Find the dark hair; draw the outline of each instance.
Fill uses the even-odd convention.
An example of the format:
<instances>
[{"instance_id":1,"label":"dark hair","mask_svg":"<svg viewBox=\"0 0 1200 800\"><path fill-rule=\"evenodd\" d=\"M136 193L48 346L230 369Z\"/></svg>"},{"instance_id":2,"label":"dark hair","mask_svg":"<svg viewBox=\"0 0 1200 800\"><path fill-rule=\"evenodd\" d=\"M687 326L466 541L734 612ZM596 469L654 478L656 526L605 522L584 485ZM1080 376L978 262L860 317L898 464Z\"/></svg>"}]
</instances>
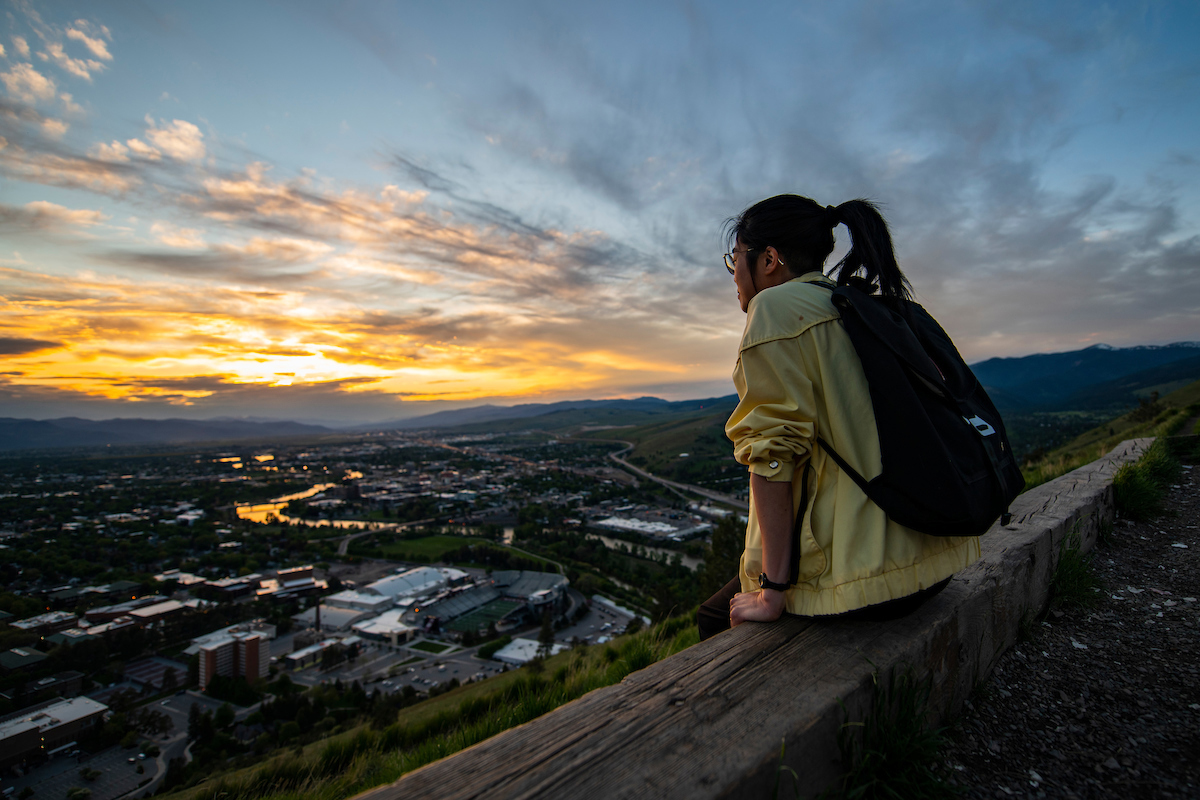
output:
<instances>
[{"instance_id":1,"label":"dark hair","mask_svg":"<svg viewBox=\"0 0 1200 800\"><path fill-rule=\"evenodd\" d=\"M793 275L822 270L826 260L834 248L833 228L844 223L850 231L851 249L832 271L839 285L855 285L871 294L876 291L887 297L910 298L910 285L897 264L887 223L875 205L864 199L851 200L836 206L823 207L811 199L795 195L781 195L757 202L727 223L727 239L731 251L739 242L749 248L751 260L768 246L774 246Z\"/></svg>"}]
</instances>

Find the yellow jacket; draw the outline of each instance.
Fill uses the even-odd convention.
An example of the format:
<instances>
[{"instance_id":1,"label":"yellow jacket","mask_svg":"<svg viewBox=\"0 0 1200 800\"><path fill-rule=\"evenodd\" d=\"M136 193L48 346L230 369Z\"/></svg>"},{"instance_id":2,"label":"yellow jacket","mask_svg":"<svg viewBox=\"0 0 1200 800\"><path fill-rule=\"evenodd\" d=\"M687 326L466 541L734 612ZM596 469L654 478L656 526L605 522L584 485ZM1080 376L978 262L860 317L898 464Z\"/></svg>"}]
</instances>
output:
<instances>
[{"instance_id":1,"label":"yellow jacket","mask_svg":"<svg viewBox=\"0 0 1200 800\"><path fill-rule=\"evenodd\" d=\"M818 281L833 285L826 277L812 273L758 293L749 303L747 321L733 378L740 399L724 430L734 443L736 460L771 481L792 481L793 518L799 509L805 462L812 462L808 473L810 506L804 516L799 541L799 580L786 594L788 613L808 616L835 614L909 595L933 585L979 559L979 537L933 537L913 531L890 520L815 442L820 435L869 481L881 472L881 458L869 390L859 359L831 301L831 291L807 284ZM762 566L760 531L752 497L740 572L742 591L756 591Z\"/></svg>"}]
</instances>

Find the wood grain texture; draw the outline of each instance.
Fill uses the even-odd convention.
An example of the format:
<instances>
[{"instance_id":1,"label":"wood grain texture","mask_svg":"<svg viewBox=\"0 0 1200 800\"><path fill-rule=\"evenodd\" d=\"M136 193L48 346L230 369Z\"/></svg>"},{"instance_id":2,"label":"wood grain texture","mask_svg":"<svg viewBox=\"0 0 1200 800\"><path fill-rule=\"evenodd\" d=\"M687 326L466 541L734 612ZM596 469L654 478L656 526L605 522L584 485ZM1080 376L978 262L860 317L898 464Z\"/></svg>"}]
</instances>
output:
<instances>
[{"instance_id":1,"label":"wood grain texture","mask_svg":"<svg viewBox=\"0 0 1200 800\"><path fill-rule=\"evenodd\" d=\"M1112 475L1120 464L1136 458L1151 440L1124 442L1108 456L1022 495L1013 505L1013 521L1008 527L995 526L983 539L983 558L917 611L898 621L876 622L787 618L772 624L739 626L534 720L358 796L364 800L398 800L402 798L721 798L770 796L780 762L780 745L787 744L784 762L800 775L804 792L814 794L833 784L840 774L835 735L844 718L840 699L854 719L860 719L870 702L873 664L883 673L907 666L932 679L930 721L937 723L956 713L977 683L989 675L999 657L1015 640L1021 620L1038 614L1048 601L1050 579L1064 538L1078 532L1085 549L1093 544L1102 523L1113 515Z\"/></svg>"}]
</instances>

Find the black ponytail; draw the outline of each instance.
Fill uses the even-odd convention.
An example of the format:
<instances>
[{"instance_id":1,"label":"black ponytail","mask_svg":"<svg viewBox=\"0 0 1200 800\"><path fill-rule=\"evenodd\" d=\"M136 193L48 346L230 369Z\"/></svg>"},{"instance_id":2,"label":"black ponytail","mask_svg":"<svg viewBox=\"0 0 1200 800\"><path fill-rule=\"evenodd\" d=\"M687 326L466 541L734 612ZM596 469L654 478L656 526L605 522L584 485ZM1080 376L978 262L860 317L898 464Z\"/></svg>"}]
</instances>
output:
<instances>
[{"instance_id":1,"label":"black ponytail","mask_svg":"<svg viewBox=\"0 0 1200 800\"><path fill-rule=\"evenodd\" d=\"M865 199L854 199L837 206L835 210L837 221L846 225L850 233L851 249L833 270L839 285L856 285L876 288L884 297L911 299L910 285L897 263L889 230L885 220L875 205Z\"/></svg>"},{"instance_id":2,"label":"black ponytail","mask_svg":"<svg viewBox=\"0 0 1200 800\"><path fill-rule=\"evenodd\" d=\"M886 222L875 205L866 200L856 199L837 206L821 206L811 199L795 195L781 195L761 201L726 223L727 238L730 251L739 242L755 254L770 246L774 246L793 276L821 270L834 248L833 228L844 223L850 231L851 249L832 271L839 285L853 285L867 292L895 298L910 298L910 285L897 264L889 231Z\"/></svg>"}]
</instances>

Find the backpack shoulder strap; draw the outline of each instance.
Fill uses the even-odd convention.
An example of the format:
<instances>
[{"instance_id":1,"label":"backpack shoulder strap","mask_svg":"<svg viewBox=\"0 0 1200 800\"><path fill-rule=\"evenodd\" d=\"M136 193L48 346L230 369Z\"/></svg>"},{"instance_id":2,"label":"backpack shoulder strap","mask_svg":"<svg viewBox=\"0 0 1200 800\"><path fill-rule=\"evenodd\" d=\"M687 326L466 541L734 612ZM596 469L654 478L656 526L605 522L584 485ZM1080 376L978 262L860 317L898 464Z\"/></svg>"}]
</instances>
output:
<instances>
[{"instance_id":1,"label":"backpack shoulder strap","mask_svg":"<svg viewBox=\"0 0 1200 800\"><path fill-rule=\"evenodd\" d=\"M801 500L792 532L792 545L791 566L789 576L789 585L795 585L798 581L799 575L800 543L803 520L810 501L809 492L809 473L811 465L811 456L805 463L801 479L802 487Z\"/></svg>"},{"instance_id":2,"label":"backpack shoulder strap","mask_svg":"<svg viewBox=\"0 0 1200 800\"><path fill-rule=\"evenodd\" d=\"M835 462L860 488L868 497L871 497L871 490L869 482L857 471L823 438L818 436L816 441L828 454Z\"/></svg>"}]
</instances>

